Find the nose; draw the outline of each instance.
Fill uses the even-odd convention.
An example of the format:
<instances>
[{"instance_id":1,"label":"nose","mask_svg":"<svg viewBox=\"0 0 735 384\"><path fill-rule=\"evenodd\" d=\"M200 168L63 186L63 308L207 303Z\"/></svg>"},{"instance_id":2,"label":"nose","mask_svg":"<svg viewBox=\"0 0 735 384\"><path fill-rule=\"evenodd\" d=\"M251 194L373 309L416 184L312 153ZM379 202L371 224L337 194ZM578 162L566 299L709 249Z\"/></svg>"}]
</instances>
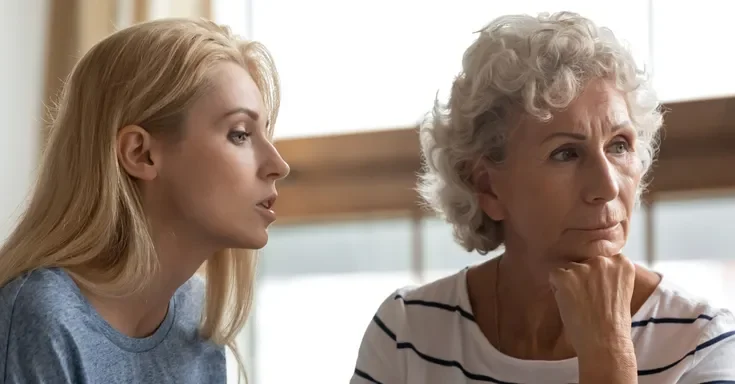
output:
<instances>
[{"instance_id":1,"label":"nose","mask_svg":"<svg viewBox=\"0 0 735 384\"><path fill-rule=\"evenodd\" d=\"M268 143L268 147L266 153L267 158L263 167L261 167L261 176L263 179L278 180L285 178L290 172L290 167L286 161L282 157L275 146L272 143Z\"/></svg>"},{"instance_id":2,"label":"nose","mask_svg":"<svg viewBox=\"0 0 735 384\"><path fill-rule=\"evenodd\" d=\"M612 164L604 153L588 159L585 171L586 186L584 199L590 204L604 204L618 197L620 190L618 169Z\"/></svg>"}]
</instances>

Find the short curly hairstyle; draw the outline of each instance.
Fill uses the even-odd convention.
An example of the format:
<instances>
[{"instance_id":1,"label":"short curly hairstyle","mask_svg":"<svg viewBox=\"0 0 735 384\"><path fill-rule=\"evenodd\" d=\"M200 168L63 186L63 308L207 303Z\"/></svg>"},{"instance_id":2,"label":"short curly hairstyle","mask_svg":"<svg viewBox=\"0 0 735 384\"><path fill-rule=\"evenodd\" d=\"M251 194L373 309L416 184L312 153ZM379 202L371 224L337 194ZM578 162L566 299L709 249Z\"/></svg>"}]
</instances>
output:
<instances>
[{"instance_id":1,"label":"short curly hairstyle","mask_svg":"<svg viewBox=\"0 0 735 384\"><path fill-rule=\"evenodd\" d=\"M637 67L629 50L620 43L609 29L596 26L592 21L574 13L563 12L552 14L503 16L496 19L480 31L477 39L464 53L461 72L453 82L448 104L437 101L420 130L424 170L421 175L418 190L427 205L452 225L456 241L467 250L486 254L504 244L502 223L491 219L480 209L470 175L475 164L482 158L501 163L505 156L504 146L511 123L518 110L541 121L550 121L553 111L566 108L579 94L591 79L610 79L625 93L630 116L639 136L636 150L643 164L644 175L649 169L657 150L657 136L663 120L659 102L644 71Z\"/></svg>"}]
</instances>

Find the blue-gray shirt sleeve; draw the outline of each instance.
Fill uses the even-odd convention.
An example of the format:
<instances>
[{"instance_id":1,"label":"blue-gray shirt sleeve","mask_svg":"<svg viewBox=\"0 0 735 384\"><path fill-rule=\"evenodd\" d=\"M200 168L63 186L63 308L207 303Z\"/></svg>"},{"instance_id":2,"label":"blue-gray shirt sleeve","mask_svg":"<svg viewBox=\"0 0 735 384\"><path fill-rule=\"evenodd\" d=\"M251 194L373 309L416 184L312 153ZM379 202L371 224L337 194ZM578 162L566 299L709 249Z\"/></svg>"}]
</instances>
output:
<instances>
[{"instance_id":1,"label":"blue-gray shirt sleeve","mask_svg":"<svg viewBox=\"0 0 735 384\"><path fill-rule=\"evenodd\" d=\"M61 321L65 313L53 307L63 307L64 295L54 296L50 290L34 298L32 293L22 289L27 277L23 277L13 281L0 290L0 376L5 384L23 383L27 384L74 383L82 382L76 375L75 368L69 363L77 360L70 356L75 350Z\"/></svg>"}]
</instances>

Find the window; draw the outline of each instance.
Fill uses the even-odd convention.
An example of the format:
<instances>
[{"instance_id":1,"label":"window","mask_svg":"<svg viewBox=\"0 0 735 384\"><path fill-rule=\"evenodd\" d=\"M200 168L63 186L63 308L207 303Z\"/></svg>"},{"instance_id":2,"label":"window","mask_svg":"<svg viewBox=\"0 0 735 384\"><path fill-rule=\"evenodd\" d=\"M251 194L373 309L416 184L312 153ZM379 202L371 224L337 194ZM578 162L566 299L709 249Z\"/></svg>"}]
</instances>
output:
<instances>
[{"instance_id":1,"label":"window","mask_svg":"<svg viewBox=\"0 0 735 384\"><path fill-rule=\"evenodd\" d=\"M316 0L305 2L294 0L252 0L252 37L265 43L273 53L282 78L283 90L282 108L277 137L305 136L413 126L430 110L438 89L442 99L460 69L463 52L476 37L475 32L499 15L517 13L570 10L582 13L604 25L608 25L623 39L629 42L642 64L648 61L648 5L646 1L632 0L604 3L579 0L556 0L551 2L536 0L505 2L478 0L436 1L406 0L402 1L376 0L369 2L348 2L336 0Z\"/></svg>"},{"instance_id":2,"label":"window","mask_svg":"<svg viewBox=\"0 0 735 384\"><path fill-rule=\"evenodd\" d=\"M735 247L733 243L733 228L732 219L735 215L735 197L720 197L715 198L667 201L658 202L654 208L655 230L654 234L655 250L655 263L654 268L690 292L710 299L716 305L735 309Z\"/></svg>"},{"instance_id":3,"label":"window","mask_svg":"<svg viewBox=\"0 0 735 384\"><path fill-rule=\"evenodd\" d=\"M441 219L435 218L426 218L423 223L423 244L424 260L426 269L423 274L423 281L428 282L453 274L466 267L480 263L498 255L502 253L502 249L490 253L484 256L474 252L471 253L466 251L455 242L452 232L452 227Z\"/></svg>"},{"instance_id":4,"label":"window","mask_svg":"<svg viewBox=\"0 0 735 384\"><path fill-rule=\"evenodd\" d=\"M735 52L724 45L733 38L731 15L735 12L735 3L721 0L702 0L695 3L658 0L652 0L652 39L654 74L654 85L661 98L667 101L720 97L735 94L735 76L730 65L735 59Z\"/></svg>"},{"instance_id":5,"label":"window","mask_svg":"<svg viewBox=\"0 0 735 384\"><path fill-rule=\"evenodd\" d=\"M253 322L255 333L253 342L254 364L252 372L256 384L286 384L314 381L326 384L346 382L352 374L360 342L367 325L380 304L397 288L417 283L410 272L411 238L411 221L407 219L395 219L284 226L272 228L270 245L263 252L260 278ZM284 369L283 362L288 362L288 368Z\"/></svg>"}]
</instances>

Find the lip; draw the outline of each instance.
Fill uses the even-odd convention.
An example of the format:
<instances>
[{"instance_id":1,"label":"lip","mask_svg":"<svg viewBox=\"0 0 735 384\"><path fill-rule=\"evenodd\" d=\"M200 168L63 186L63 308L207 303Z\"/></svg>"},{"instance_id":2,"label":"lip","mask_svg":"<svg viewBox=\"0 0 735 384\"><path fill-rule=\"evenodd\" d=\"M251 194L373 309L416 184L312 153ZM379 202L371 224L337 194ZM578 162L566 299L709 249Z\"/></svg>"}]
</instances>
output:
<instances>
[{"instance_id":1,"label":"lip","mask_svg":"<svg viewBox=\"0 0 735 384\"><path fill-rule=\"evenodd\" d=\"M272 222L276 220L276 214L273 208L276 201L278 195L275 193L266 198L255 205L258 211L268 222Z\"/></svg>"},{"instance_id":2,"label":"lip","mask_svg":"<svg viewBox=\"0 0 735 384\"><path fill-rule=\"evenodd\" d=\"M587 228L581 228L578 230L589 231L603 231L615 229L620 225L619 221L618 223L608 224L604 224L593 227Z\"/></svg>"},{"instance_id":3,"label":"lip","mask_svg":"<svg viewBox=\"0 0 735 384\"><path fill-rule=\"evenodd\" d=\"M256 207L256 208L259 214L270 223L274 222L276 219L276 214L274 210L270 209L267 208L259 204Z\"/></svg>"},{"instance_id":4,"label":"lip","mask_svg":"<svg viewBox=\"0 0 735 384\"><path fill-rule=\"evenodd\" d=\"M617 231L620 227L621 223L616 223L612 225L603 225L595 227L587 228L579 228L575 230L582 233L586 235L594 237L607 238L612 237Z\"/></svg>"}]
</instances>

